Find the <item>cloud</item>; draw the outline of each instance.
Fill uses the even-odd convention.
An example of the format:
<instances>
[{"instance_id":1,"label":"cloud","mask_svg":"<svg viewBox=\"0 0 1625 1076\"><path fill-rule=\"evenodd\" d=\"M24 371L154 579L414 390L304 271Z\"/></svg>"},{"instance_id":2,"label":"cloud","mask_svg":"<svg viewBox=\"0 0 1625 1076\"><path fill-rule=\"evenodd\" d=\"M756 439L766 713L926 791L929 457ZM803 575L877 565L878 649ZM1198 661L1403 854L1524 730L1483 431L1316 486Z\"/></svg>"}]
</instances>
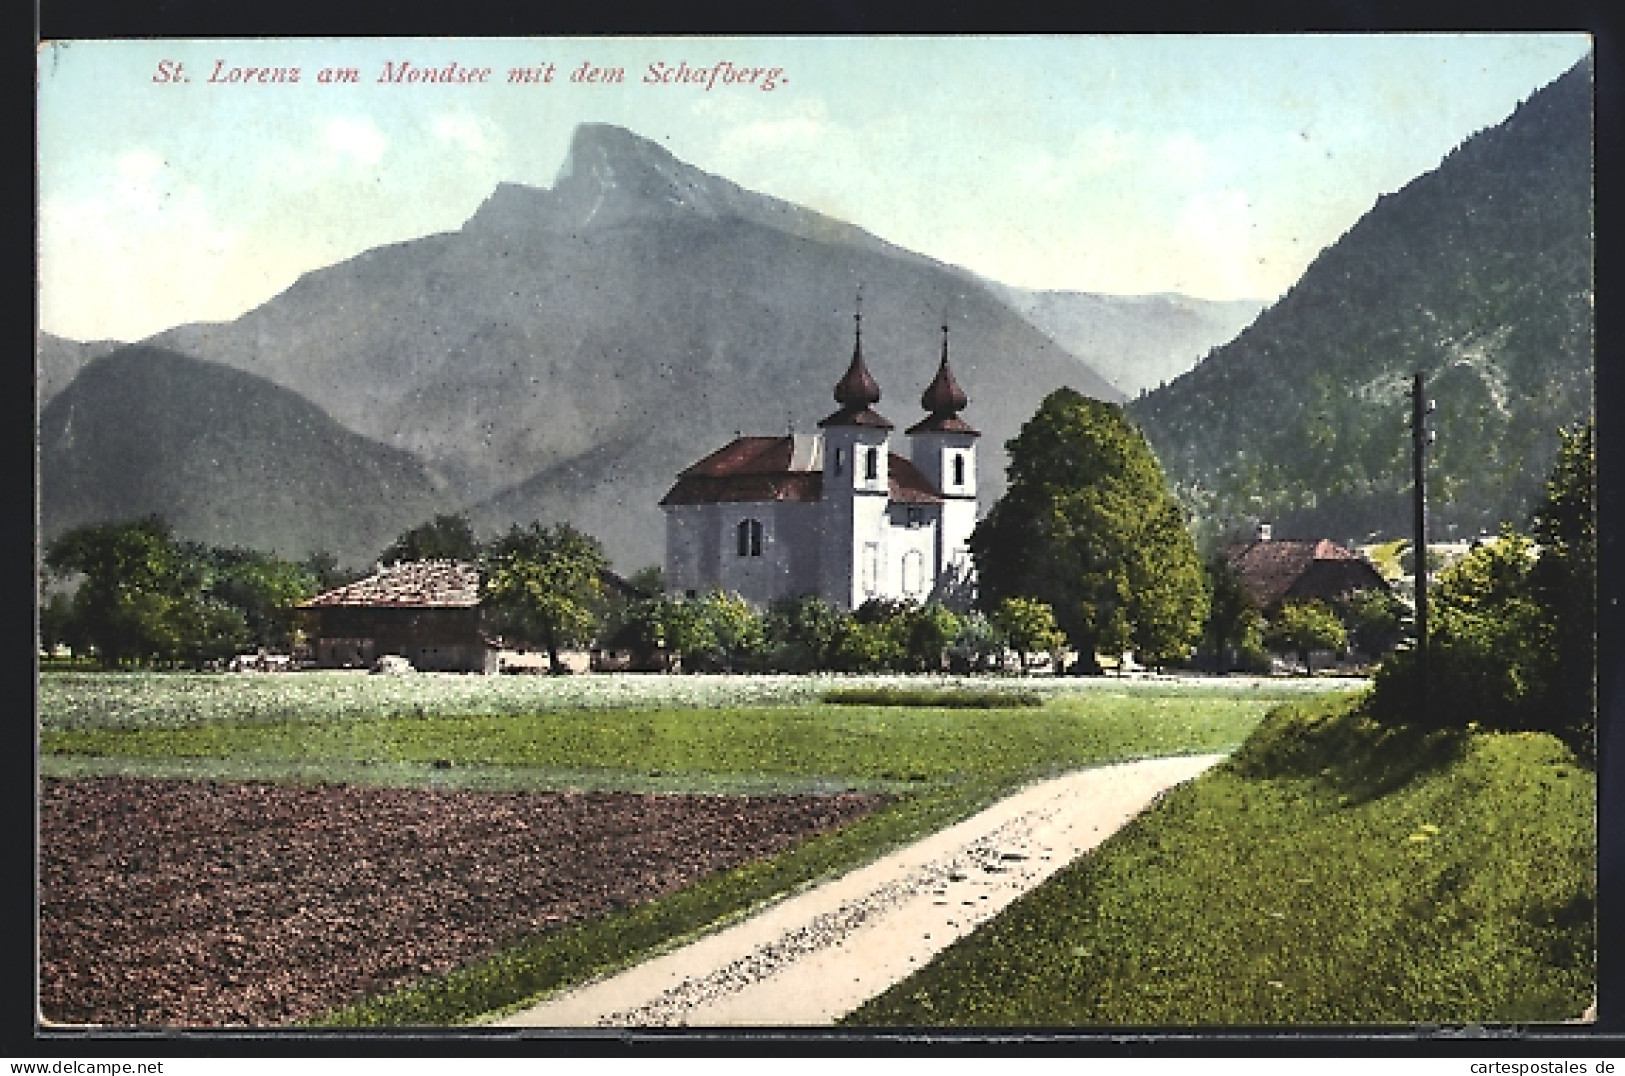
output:
<instances>
[{"instance_id":1,"label":"cloud","mask_svg":"<svg viewBox=\"0 0 1625 1076\"><path fill-rule=\"evenodd\" d=\"M377 166L389 148L389 140L368 117L340 116L328 119L322 130L323 145L329 150L358 164L367 167Z\"/></svg>"},{"instance_id":2,"label":"cloud","mask_svg":"<svg viewBox=\"0 0 1625 1076\"><path fill-rule=\"evenodd\" d=\"M486 118L466 113L446 113L435 116L430 125L431 134L438 140L476 157L486 159L498 156L503 152L504 134L498 126Z\"/></svg>"}]
</instances>

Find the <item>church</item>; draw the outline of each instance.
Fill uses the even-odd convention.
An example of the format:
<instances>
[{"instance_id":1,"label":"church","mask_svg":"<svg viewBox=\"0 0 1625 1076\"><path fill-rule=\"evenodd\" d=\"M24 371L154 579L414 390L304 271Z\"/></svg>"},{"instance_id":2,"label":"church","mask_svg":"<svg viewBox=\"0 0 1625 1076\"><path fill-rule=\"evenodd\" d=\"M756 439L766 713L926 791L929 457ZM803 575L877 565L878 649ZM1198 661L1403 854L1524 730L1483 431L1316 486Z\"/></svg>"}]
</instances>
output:
<instances>
[{"instance_id":1,"label":"church","mask_svg":"<svg viewBox=\"0 0 1625 1076\"><path fill-rule=\"evenodd\" d=\"M974 580L968 542L977 521L976 440L980 433L958 415L968 403L948 364L948 331L944 325L940 365L920 400L926 416L906 430L906 454L893 451L893 423L875 410L882 392L863 360L860 311L852 361L833 391L839 409L818 423L820 433L740 437L686 469L660 503L666 514L665 580L670 594L696 596L715 589L736 592L759 608L779 599L812 595L849 610L872 598L939 601L962 609L973 596Z\"/></svg>"}]
</instances>

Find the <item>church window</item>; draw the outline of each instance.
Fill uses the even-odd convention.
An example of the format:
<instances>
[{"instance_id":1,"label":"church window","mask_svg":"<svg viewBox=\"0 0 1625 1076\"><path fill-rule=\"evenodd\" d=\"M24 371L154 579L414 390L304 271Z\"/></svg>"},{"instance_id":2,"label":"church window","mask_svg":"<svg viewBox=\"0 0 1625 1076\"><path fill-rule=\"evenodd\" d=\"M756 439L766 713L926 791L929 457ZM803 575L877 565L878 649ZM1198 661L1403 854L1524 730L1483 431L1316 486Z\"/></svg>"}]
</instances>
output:
<instances>
[{"instance_id":1,"label":"church window","mask_svg":"<svg viewBox=\"0 0 1625 1076\"><path fill-rule=\"evenodd\" d=\"M866 449L865 462L865 480L876 480L878 476L879 453L877 448L871 447Z\"/></svg>"},{"instance_id":2,"label":"church window","mask_svg":"<svg viewBox=\"0 0 1625 1076\"><path fill-rule=\"evenodd\" d=\"M753 519L741 520L737 527L737 555L741 557L758 557L762 555L762 541L763 529L760 521Z\"/></svg>"},{"instance_id":3,"label":"church window","mask_svg":"<svg viewBox=\"0 0 1625 1076\"><path fill-rule=\"evenodd\" d=\"M837 447L834 452L833 463L833 474L838 477L844 474L845 453L843 448Z\"/></svg>"},{"instance_id":4,"label":"church window","mask_svg":"<svg viewBox=\"0 0 1625 1076\"><path fill-rule=\"evenodd\" d=\"M865 596L872 596L878 591L879 560L879 547L877 543L866 543L863 549L863 555L861 563L861 588Z\"/></svg>"},{"instance_id":5,"label":"church window","mask_svg":"<svg viewBox=\"0 0 1625 1076\"><path fill-rule=\"evenodd\" d=\"M960 453L956 453L953 458L953 485L962 487L965 483L965 459L964 455Z\"/></svg>"},{"instance_id":6,"label":"church window","mask_svg":"<svg viewBox=\"0 0 1625 1076\"><path fill-rule=\"evenodd\" d=\"M919 594L923 589L923 558L921 552L917 550L910 550L904 554L901 567L902 588L905 594L911 596Z\"/></svg>"}]
</instances>

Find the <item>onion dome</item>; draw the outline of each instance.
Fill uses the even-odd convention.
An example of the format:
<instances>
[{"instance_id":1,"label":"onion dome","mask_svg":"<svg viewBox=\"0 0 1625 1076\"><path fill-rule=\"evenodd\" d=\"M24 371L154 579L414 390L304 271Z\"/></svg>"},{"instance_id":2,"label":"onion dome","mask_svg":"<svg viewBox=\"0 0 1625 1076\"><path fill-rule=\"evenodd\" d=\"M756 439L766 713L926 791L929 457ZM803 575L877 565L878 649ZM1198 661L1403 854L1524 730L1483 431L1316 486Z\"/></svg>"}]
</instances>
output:
<instances>
[{"instance_id":1,"label":"onion dome","mask_svg":"<svg viewBox=\"0 0 1625 1076\"><path fill-rule=\"evenodd\" d=\"M948 359L948 327L943 325L942 355L937 373L922 395L921 406L930 413L927 418L907 431L908 433L929 432L953 432L974 434L978 432L958 417L958 412L967 406L968 398L953 376Z\"/></svg>"},{"instance_id":2,"label":"onion dome","mask_svg":"<svg viewBox=\"0 0 1625 1076\"><path fill-rule=\"evenodd\" d=\"M955 414L965 408L968 403L968 398L955 380L948 362L948 328L943 326L942 354L938 370L933 380L922 395L921 406L934 414Z\"/></svg>"},{"instance_id":3,"label":"onion dome","mask_svg":"<svg viewBox=\"0 0 1625 1076\"><path fill-rule=\"evenodd\" d=\"M819 426L865 426L887 429L893 428L893 424L871 408L881 397L880 387L867 368L861 348L861 312L856 317L855 345L852 360L846 372L834 388L833 398L841 405L841 409L820 422Z\"/></svg>"},{"instance_id":4,"label":"onion dome","mask_svg":"<svg viewBox=\"0 0 1625 1076\"><path fill-rule=\"evenodd\" d=\"M835 400L845 408L858 409L871 406L879 402L881 394L878 384L866 367L861 350L861 335L859 335L851 363L846 373L836 384L833 395Z\"/></svg>"}]
</instances>

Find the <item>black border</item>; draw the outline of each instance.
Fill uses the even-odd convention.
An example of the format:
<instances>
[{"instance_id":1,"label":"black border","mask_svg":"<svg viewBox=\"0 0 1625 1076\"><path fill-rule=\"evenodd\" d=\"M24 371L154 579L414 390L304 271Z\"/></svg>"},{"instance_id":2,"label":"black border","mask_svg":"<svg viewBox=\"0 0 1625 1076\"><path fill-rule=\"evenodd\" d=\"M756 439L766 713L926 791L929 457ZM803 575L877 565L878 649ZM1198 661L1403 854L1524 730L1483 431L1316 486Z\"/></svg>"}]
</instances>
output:
<instances>
[{"instance_id":1,"label":"black border","mask_svg":"<svg viewBox=\"0 0 1625 1076\"><path fill-rule=\"evenodd\" d=\"M6 607L19 614L5 619L5 699L19 701L4 742L4 859L11 884L3 887L6 1004L0 1008L0 1049L6 1057L222 1057L557 1056L610 1057L812 1054L883 1057L984 1055L1145 1057L1479 1057L1534 1056L1588 1060L1625 1042L1625 849L1625 561L1625 497L1617 480L1625 446L1625 375L1619 354L1624 316L1617 191L1625 190L1619 135L1625 97L1620 74L1621 15L1608 0L1466 3L1443 0L1271 0L1234 7L1195 0L1109 0L1084 7L1022 0L993 4L943 0L930 8L885 6L878 0L817 0L781 10L739 0L656 6L624 0L595 0L594 4L530 6L507 0L364 0L38 0L33 40L183 37L526 36L775 34L1194 33L1579 30L1593 34L1597 100L1597 417L1599 560L1599 1024L1572 1029L1310 1029L1124 1029L1101 1033L920 1031L855 1034L776 1029L518 1037L502 1033L210 1032L43 1034L34 1025L33 990L37 967L32 886L34 843L33 721L37 674L32 657L33 562L35 513L15 509L1 531ZM0 394L13 466L3 472L11 504L35 506L33 334L3 370L14 391ZM10 130L35 132L31 107ZM32 228L14 249L34 252ZM32 139L24 160L34 182Z\"/></svg>"}]
</instances>

